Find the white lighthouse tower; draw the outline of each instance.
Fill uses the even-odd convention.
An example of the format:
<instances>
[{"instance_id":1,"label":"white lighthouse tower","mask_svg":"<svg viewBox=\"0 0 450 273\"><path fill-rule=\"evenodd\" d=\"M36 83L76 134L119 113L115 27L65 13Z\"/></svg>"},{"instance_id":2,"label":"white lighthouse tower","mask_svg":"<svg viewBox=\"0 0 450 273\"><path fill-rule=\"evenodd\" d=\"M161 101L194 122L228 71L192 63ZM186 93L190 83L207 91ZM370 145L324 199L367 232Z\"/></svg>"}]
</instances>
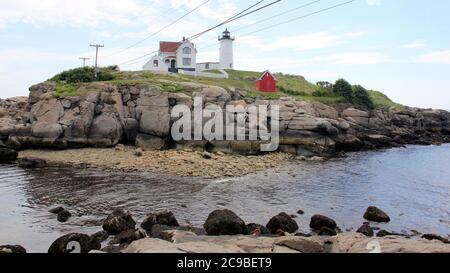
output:
<instances>
[{"instance_id":1,"label":"white lighthouse tower","mask_svg":"<svg viewBox=\"0 0 450 273\"><path fill-rule=\"evenodd\" d=\"M230 33L227 28L219 38L220 44L220 68L223 69L234 69L234 62L233 47L233 43L235 39L231 37L231 33Z\"/></svg>"}]
</instances>

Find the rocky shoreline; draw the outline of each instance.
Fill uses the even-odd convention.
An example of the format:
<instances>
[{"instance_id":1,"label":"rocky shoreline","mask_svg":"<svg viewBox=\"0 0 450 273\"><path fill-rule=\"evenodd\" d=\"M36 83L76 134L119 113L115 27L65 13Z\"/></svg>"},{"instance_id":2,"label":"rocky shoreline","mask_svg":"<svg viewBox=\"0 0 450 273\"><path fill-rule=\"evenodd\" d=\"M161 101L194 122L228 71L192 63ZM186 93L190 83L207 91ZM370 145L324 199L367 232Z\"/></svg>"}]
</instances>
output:
<instances>
[{"instance_id":1,"label":"rocky shoreline","mask_svg":"<svg viewBox=\"0 0 450 273\"><path fill-rule=\"evenodd\" d=\"M168 211L149 213L139 228L132 215L128 210L121 208L115 209L103 222L102 226L103 230L91 235L76 233L67 234L55 240L48 250L51 254L80 253L450 253L450 240L430 233L423 235L417 232L411 235L399 234L370 227L372 222L390 222L389 216L381 210L375 207L369 207L363 217L366 221L356 233L343 233L334 220L322 215L313 215L310 224L311 232L307 234L297 233L299 228L292 216L282 213L275 216L268 222L266 226L253 223L247 224L233 212L225 209L213 211L208 217L202 228L190 226L181 226L172 212ZM26 253L26 248L16 245L5 245L0 247L0 253ZM59 222L65 222L72 214L63 208L59 207L49 211L57 216Z\"/></svg>"},{"instance_id":2,"label":"rocky shoreline","mask_svg":"<svg viewBox=\"0 0 450 273\"><path fill-rule=\"evenodd\" d=\"M244 91L231 87L227 89L190 82L177 82L177 88L182 91L176 93L166 92L161 85L146 83L93 83L82 85L75 95L55 95L56 83L43 83L31 87L29 98L14 98L0 101L0 145L17 150L34 148L73 149L90 147L99 148L114 147L120 143L136 146L148 151L152 150L187 149L203 152L248 155L260 155L260 143L249 141L174 141L170 135L170 127L177 120L170 117L171 109L179 104L193 108L194 98L201 97L205 108L212 104L224 107L228 105L238 105L243 107L265 105L278 105L280 109L280 146L278 151L306 157L320 156L330 157L343 152L396 147L408 144L430 145L450 142L450 113L446 111L405 107L401 110L385 109L366 111L347 104L327 105L317 102L298 101L291 97L284 97L277 100L269 100L247 97Z\"/></svg>"},{"instance_id":3,"label":"rocky shoreline","mask_svg":"<svg viewBox=\"0 0 450 273\"><path fill-rule=\"evenodd\" d=\"M20 151L18 155L19 160L19 165L24 167L67 166L78 168L92 168L111 171L118 171L127 173L134 172L149 172L182 177L199 177L208 178L231 177L243 176L249 174L279 167L289 160L293 156L285 153L274 153L257 156L250 156L228 155L220 152L216 153L201 152L188 150L152 151L145 151L141 149L129 146L118 145L116 148L92 148L65 150L56 151L52 150L28 150Z\"/></svg>"}]
</instances>

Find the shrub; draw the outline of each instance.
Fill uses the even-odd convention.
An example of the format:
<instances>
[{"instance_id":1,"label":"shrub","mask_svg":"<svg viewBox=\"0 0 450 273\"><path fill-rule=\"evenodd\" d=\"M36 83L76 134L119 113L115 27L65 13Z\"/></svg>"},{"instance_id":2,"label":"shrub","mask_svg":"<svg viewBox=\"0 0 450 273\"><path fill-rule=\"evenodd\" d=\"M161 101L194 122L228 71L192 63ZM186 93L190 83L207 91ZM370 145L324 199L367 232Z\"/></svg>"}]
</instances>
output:
<instances>
[{"instance_id":1,"label":"shrub","mask_svg":"<svg viewBox=\"0 0 450 273\"><path fill-rule=\"evenodd\" d=\"M95 67L83 67L81 68L77 68L65 71L57 75L50 79L52 81L69 83L82 83L98 81L107 81L115 79L112 73L112 69L116 69L115 67L101 68L98 73L97 80L95 77Z\"/></svg>"},{"instance_id":2,"label":"shrub","mask_svg":"<svg viewBox=\"0 0 450 273\"><path fill-rule=\"evenodd\" d=\"M320 88L316 88L318 89L311 94L315 97L333 97L336 95L332 92L333 91L326 88L323 88L319 87Z\"/></svg>"},{"instance_id":3,"label":"shrub","mask_svg":"<svg viewBox=\"0 0 450 273\"><path fill-rule=\"evenodd\" d=\"M347 81L343 79L338 79L340 80L337 80L333 87L333 91L335 95L341 96L347 100L349 102L353 102L353 92L352 87Z\"/></svg>"},{"instance_id":4,"label":"shrub","mask_svg":"<svg viewBox=\"0 0 450 273\"><path fill-rule=\"evenodd\" d=\"M353 104L364 107L370 110L374 109L375 105L368 91L363 87L359 85L356 85L352 87L353 91Z\"/></svg>"}]
</instances>

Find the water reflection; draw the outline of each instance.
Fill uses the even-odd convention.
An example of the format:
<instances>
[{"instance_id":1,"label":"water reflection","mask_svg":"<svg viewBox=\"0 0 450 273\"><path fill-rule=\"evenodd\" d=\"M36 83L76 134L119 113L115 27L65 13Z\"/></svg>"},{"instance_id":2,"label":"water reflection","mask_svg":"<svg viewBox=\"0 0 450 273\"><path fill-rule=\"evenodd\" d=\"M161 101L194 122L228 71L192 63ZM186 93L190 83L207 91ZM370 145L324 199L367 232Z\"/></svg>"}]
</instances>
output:
<instances>
[{"instance_id":1,"label":"water reflection","mask_svg":"<svg viewBox=\"0 0 450 273\"><path fill-rule=\"evenodd\" d=\"M248 222L266 223L272 216L282 211L292 214L301 209L307 213L296 218L302 230L307 232L310 217L314 214L324 214L334 218L343 229L358 228L363 222L362 216L368 205L376 205L387 211L393 221L383 228L399 231L414 229L446 235L450 232L450 180L450 145L439 147L415 147L378 152L360 153L322 163L293 162L280 170L263 172L240 178L208 180L160 176L152 174L124 174L64 168L51 168L28 170L9 165L0 165L0 243L20 243L32 251L46 251L51 242L64 233L80 231L86 233L99 231L102 219L115 207L121 206L129 208L138 220L142 220L148 212L164 209L173 210L181 222L189 222L201 226L210 212L218 208L230 208ZM58 204L67 207L74 215L68 223L60 224L47 211Z\"/></svg>"}]
</instances>

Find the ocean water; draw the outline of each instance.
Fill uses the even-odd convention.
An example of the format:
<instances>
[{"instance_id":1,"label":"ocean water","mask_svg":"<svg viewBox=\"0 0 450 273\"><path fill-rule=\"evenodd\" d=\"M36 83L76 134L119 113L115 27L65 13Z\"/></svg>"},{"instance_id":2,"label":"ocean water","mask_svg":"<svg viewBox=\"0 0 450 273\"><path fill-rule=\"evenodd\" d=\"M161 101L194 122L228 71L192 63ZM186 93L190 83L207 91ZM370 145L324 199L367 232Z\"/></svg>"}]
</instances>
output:
<instances>
[{"instance_id":1,"label":"ocean water","mask_svg":"<svg viewBox=\"0 0 450 273\"><path fill-rule=\"evenodd\" d=\"M181 223L189 223L201 227L211 211L224 208L232 209L247 222L266 224L271 217L281 212L294 214L301 209L306 213L295 218L302 232L309 232L309 218L315 214L321 214L334 218L342 230L355 230L364 222L363 215L368 205L375 205L386 211L392 218L391 223L374 225L390 231L409 233L413 229L425 233L435 233L446 237L450 235L450 145L428 147L412 146L407 148L349 154L345 157L323 162L293 162L277 170L270 170L243 177L227 179L215 179L183 178L150 174L126 174L65 168L23 169L14 165L0 165L0 244L21 244L30 252L46 252L51 243L62 235L73 232L90 234L101 230L101 221L116 207L127 207L138 222L142 221L147 213L164 209L172 210ZM48 213L49 209L61 204L74 214L69 222L63 224L56 222L56 216Z\"/></svg>"}]
</instances>

